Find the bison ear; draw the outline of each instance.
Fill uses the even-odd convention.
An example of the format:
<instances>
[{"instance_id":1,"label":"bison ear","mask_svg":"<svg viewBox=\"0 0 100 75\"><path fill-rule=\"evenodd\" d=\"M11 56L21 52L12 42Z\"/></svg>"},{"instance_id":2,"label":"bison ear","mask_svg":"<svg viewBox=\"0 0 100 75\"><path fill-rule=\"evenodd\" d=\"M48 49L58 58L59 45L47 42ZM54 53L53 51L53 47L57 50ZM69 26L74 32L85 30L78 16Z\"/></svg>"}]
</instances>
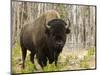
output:
<instances>
[{"instance_id":1,"label":"bison ear","mask_svg":"<svg viewBox=\"0 0 100 75\"><path fill-rule=\"evenodd\" d=\"M70 33L70 29L68 28L66 28L66 34L69 34Z\"/></svg>"}]
</instances>

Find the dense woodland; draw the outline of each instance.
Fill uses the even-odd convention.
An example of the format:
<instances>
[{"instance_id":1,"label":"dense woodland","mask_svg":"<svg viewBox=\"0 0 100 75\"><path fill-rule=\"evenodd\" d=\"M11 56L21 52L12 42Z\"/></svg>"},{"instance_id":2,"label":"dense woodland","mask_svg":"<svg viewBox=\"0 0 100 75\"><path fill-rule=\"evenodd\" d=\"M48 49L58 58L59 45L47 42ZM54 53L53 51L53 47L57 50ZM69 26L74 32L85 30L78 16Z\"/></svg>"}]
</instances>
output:
<instances>
[{"instance_id":1,"label":"dense woodland","mask_svg":"<svg viewBox=\"0 0 100 75\"><path fill-rule=\"evenodd\" d=\"M11 24L12 30L11 29L12 33L12 46L14 46L16 42L19 42L19 37L21 28L25 25L25 23L33 22L38 16L39 18L39 15L49 10L53 9L59 12L60 15L63 20L67 21L67 19L68 17L71 23L71 26L70 27L71 33L66 36L67 37L66 41L66 45L64 45L68 48L73 49L80 48L84 48L95 47L96 37L96 10L95 6L81 5L77 5L63 4L47 3L28 2L22 2L12 1L12 8L11 13L12 11L12 16L11 21L12 19L12 26Z\"/></svg>"}]
</instances>

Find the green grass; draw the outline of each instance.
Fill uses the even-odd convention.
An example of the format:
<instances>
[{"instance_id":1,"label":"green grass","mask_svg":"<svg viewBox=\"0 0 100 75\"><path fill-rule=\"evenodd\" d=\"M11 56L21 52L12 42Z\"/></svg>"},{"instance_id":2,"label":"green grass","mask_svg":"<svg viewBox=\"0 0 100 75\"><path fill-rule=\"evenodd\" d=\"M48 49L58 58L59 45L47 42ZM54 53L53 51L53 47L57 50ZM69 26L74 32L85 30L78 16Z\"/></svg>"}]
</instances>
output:
<instances>
[{"instance_id":1,"label":"green grass","mask_svg":"<svg viewBox=\"0 0 100 75\"><path fill-rule=\"evenodd\" d=\"M44 72L51 71L57 71L59 69L55 66L54 62L53 64L49 64L45 67L43 69Z\"/></svg>"},{"instance_id":2,"label":"green grass","mask_svg":"<svg viewBox=\"0 0 100 75\"><path fill-rule=\"evenodd\" d=\"M50 64L48 63L46 67L43 68L44 73L45 72L52 71L59 71L63 70L63 67L68 64L64 63L59 63L56 67L54 63ZM68 69L66 66L66 71Z\"/></svg>"},{"instance_id":3,"label":"green grass","mask_svg":"<svg viewBox=\"0 0 100 75\"><path fill-rule=\"evenodd\" d=\"M21 49L19 44L17 42L14 47L12 49L12 73L27 73L35 71L33 70L35 69L33 64L31 63L28 55L27 56L25 64L25 67L26 65L25 69L21 69L21 62L22 64L21 57Z\"/></svg>"},{"instance_id":4,"label":"green grass","mask_svg":"<svg viewBox=\"0 0 100 75\"><path fill-rule=\"evenodd\" d=\"M18 43L17 42L13 48L12 46L12 73L28 73L35 72L39 72L43 71L41 72L55 71L70 70L74 68L76 69L79 68L87 68L85 69L90 68L90 66L88 62L92 55L93 56L95 53L95 48L92 48L88 49L86 55L83 56L85 57L81 60L78 59L77 55L74 55L72 52L70 55L66 56L65 62L63 64L63 61L57 64L59 65L55 66L54 62L53 64L49 64L49 61L47 61L47 66L42 69L44 70L39 70L35 67L37 66L35 63L35 65L31 63L29 53L28 51L25 63L25 69L23 69L21 68L21 64L22 60L21 59L21 54L22 56L21 51L20 44ZM75 63L77 60L79 60L78 63L79 66L75 66L76 64L76 63L72 65L69 64L74 61ZM59 58L60 59L62 59L60 55ZM73 68L70 68L71 67Z\"/></svg>"},{"instance_id":5,"label":"green grass","mask_svg":"<svg viewBox=\"0 0 100 75\"><path fill-rule=\"evenodd\" d=\"M88 62L90 58L94 55L95 55L95 48L89 48L87 53L84 57L83 60L80 61L80 67L83 68L87 68L87 70L90 66L89 67L89 62Z\"/></svg>"}]
</instances>

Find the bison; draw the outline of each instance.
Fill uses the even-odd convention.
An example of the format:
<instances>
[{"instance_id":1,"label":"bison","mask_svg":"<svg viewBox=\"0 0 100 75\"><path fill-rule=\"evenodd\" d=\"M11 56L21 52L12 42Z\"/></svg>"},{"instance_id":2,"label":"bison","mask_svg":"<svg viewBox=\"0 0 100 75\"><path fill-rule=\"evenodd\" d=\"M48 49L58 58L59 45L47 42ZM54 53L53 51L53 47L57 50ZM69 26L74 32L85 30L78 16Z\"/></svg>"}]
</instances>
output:
<instances>
[{"instance_id":1,"label":"bison","mask_svg":"<svg viewBox=\"0 0 100 75\"><path fill-rule=\"evenodd\" d=\"M22 66L24 69L25 65L25 60L27 52L27 49L31 52L30 57L31 62L34 64L34 56L36 53L36 57L37 59L39 64L42 68L47 65L47 59L48 59L50 64L54 62L55 62L55 65L57 65L57 63L58 57L62 50L62 48L63 48L66 41L66 34L70 33L70 28L69 30L70 22L68 19L69 23L67 25L66 22L64 20L60 19L60 16L58 12L53 10L50 11L49 11L41 15L32 23L27 24L21 29L20 38L20 42L22 53Z\"/></svg>"}]
</instances>

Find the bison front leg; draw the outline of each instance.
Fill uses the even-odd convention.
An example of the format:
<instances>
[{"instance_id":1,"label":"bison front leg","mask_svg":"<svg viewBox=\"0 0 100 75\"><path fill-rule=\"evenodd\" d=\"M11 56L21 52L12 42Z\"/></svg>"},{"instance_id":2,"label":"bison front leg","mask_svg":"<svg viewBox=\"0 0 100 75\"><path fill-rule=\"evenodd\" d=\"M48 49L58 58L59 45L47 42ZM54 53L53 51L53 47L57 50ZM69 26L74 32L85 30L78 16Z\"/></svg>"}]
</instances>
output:
<instances>
[{"instance_id":1,"label":"bison front leg","mask_svg":"<svg viewBox=\"0 0 100 75\"><path fill-rule=\"evenodd\" d=\"M55 66L57 66L57 63L59 54L56 54L55 57Z\"/></svg>"},{"instance_id":2,"label":"bison front leg","mask_svg":"<svg viewBox=\"0 0 100 75\"><path fill-rule=\"evenodd\" d=\"M55 60L55 66L57 66L58 57L56 57Z\"/></svg>"},{"instance_id":3,"label":"bison front leg","mask_svg":"<svg viewBox=\"0 0 100 75\"><path fill-rule=\"evenodd\" d=\"M34 59L35 51L31 50L30 59L30 60L34 65Z\"/></svg>"},{"instance_id":4,"label":"bison front leg","mask_svg":"<svg viewBox=\"0 0 100 75\"><path fill-rule=\"evenodd\" d=\"M37 57L39 65L43 68L43 67L47 65L47 58L43 55L38 55Z\"/></svg>"}]
</instances>

